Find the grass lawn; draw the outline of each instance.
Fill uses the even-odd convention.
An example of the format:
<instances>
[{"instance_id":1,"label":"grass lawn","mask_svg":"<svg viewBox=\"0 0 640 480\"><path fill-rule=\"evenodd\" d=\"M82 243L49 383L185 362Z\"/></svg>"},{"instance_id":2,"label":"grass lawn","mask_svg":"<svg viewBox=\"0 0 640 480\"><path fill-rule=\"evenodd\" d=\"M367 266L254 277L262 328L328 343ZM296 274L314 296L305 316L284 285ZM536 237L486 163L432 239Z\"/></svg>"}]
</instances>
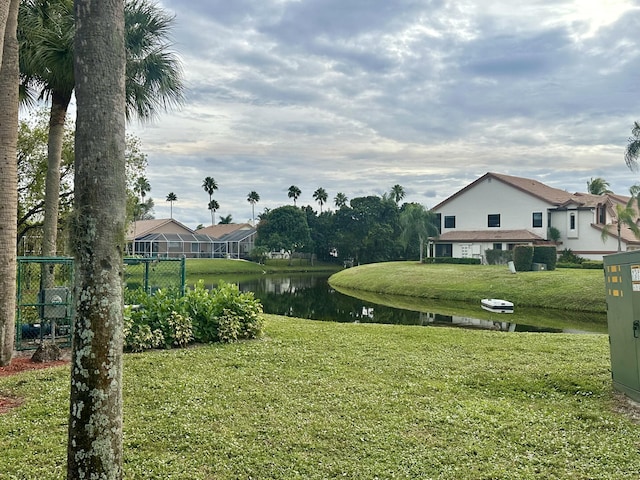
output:
<instances>
[{"instance_id":1,"label":"grass lawn","mask_svg":"<svg viewBox=\"0 0 640 480\"><path fill-rule=\"evenodd\" d=\"M615 408L618 403L611 390L607 335L518 334L438 328L366 324L342 324L268 316L263 340L125 355L124 378L125 419L124 434L126 479L367 479L380 478L429 479L636 479L640 470L640 426ZM0 379L0 395L25 398L25 404L0 416L0 479L59 479L64 477L69 381L68 367L58 367Z\"/></svg>"},{"instance_id":2,"label":"grass lawn","mask_svg":"<svg viewBox=\"0 0 640 480\"><path fill-rule=\"evenodd\" d=\"M253 262L241 260L219 259L187 259L186 264L187 276L191 278L200 275L223 274L251 274L322 271L336 271L343 267L333 264L321 262L316 262L312 266L308 260L301 259L285 260L267 260L264 265Z\"/></svg>"},{"instance_id":3,"label":"grass lawn","mask_svg":"<svg viewBox=\"0 0 640 480\"><path fill-rule=\"evenodd\" d=\"M415 262L389 262L364 265L340 271L330 277L330 285L341 288L432 299L472 302L476 304L483 298L501 298L514 302L515 306L559 309L592 312L606 312L604 275L602 270L562 269L551 271L510 273L507 266L461 265L437 264L422 264Z\"/></svg>"}]
</instances>

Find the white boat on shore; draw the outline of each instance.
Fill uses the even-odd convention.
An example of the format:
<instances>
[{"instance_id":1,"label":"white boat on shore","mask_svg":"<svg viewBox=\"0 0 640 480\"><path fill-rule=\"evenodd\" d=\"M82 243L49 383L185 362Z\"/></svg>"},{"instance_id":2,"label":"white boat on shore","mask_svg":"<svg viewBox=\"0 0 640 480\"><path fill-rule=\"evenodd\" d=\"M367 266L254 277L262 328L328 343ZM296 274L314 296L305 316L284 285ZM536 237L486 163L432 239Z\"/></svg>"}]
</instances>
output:
<instances>
[{"instance_id":1,"label":"white boat on shore","mask_svg":"<svg viewBox=\"0 0 640 480\"><path fill-rule=\"evenodd\" d=\"M513 303L505 300L499 299L494 299L481 299L481 307L486 310L491 312L498 313L513 313L514 307Z\"/></svg>"}]
</instances>

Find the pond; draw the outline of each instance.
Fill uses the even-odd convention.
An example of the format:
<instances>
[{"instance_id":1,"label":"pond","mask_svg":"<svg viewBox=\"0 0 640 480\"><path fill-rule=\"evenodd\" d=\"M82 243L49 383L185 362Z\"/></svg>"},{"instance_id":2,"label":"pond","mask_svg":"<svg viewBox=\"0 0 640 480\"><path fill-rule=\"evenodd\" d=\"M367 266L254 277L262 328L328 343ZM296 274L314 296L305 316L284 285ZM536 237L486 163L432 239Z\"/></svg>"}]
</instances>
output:
<instances>
[{"instance_id":1,"label":"pond","mask_svg":"<svg viewBox=\"0 0 640 480\"><path fill-rule=\"evenodd\" d=\"M252 291L263 305L265 313L328 321L433 326L446 326L518 332L579 333L607 333L606 314L518 308L511 314L491 313L480 308L480 298L477 305L459 302L458 303L416 299L400 296L387 296L357 291L337 291L328 284L329 274L308 273L304 274L273 274L254 276L223 275L204 279L207 286L215 287L220 280L238 284L240 291Z\"/></svg>"}]
</instances>

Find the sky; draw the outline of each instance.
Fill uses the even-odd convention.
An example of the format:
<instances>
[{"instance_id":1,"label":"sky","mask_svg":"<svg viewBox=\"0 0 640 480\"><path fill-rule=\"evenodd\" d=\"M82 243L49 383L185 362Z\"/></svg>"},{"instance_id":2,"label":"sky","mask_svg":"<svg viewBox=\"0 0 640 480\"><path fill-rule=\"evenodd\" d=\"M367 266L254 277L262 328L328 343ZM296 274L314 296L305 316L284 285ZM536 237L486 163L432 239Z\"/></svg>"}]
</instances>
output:
<instances>
[{"instance_id":1,"label":"sky","mask_svg":"<svg viewBox=\"0 0 640 480\"><path fill-rule=\"evenodd\" d=\"M640 122L640 0L531 0L527 2L504 0L162 0L157 4L175 15L171 49L181 58L186 91L184 104L149 123L132 123L127 130L138 137L148 158L147 174L157 218L169 218L168 192L176 193L172 217L191 228L212 223L207 194L201 186L205 177L212 176L220 187L214 195L220 206L215 217L231 215L235 223L251 222L253 213L246 196L253 190L261 196L254 213L293 203L287 192L292 184L302 191L296 205L321 208L311 195L319 186L327 191L329 209L338 191L351 198L388 193L396 183L405 188L405 200L431 208L488 171L531 178L570 192L585 191L590 178L603 177L615 193L626 194L640 176L626 167L623 154L635 120Z\"/></svg>"}]
</instances>

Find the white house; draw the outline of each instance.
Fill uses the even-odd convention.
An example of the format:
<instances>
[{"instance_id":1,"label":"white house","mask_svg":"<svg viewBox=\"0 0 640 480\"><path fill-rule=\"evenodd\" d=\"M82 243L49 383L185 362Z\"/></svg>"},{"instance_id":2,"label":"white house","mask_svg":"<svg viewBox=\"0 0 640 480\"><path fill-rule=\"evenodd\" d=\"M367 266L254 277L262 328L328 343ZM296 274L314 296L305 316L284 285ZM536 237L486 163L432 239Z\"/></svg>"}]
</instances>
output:
<instances>
[{"instance_id":1,"label":"white house","mask_svg":"<svg viewBox=\"0 0 640 480\"><path fill-rule=\"evenodd\" d=\"M469 257L483 258L487 249L512 249L515 245L557 245L557 250L571 249L573 253L587 259L601 260L603 255L615 253L618 249L616 205L625 206L630 198L614 194L596 195L581 193L571 193L548 186L535 180L489 172L431 209L438 216L440 227L440 236L433 240L432 256ZM640 240L634 236L630 229L623 225L621 229L621 250L640 249ZM548 236L552 226L561 234L557 244ZM605 228L607 232L603 242L602 233ZM636 220L639 215L636 208Z\"/></svg>"}]
</instances>

